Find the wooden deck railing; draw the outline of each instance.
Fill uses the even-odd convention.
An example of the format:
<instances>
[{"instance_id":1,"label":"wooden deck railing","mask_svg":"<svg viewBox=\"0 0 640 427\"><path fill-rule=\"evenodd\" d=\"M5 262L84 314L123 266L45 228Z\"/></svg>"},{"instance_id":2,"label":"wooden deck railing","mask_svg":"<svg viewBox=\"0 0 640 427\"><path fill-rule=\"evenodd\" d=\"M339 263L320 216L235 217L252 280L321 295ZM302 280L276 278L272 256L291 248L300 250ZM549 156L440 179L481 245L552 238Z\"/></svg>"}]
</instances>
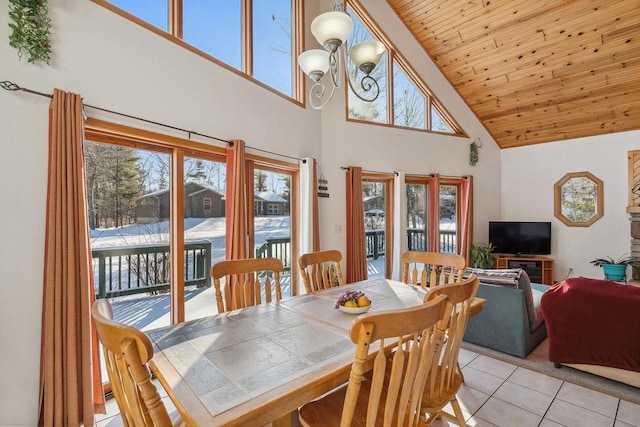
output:
<instances>
[{"instance_id":1,"label":"wooden deck railing","mask_svg":"<svg viewBox=\"0 0 640 427\"><path fill-rule=\"evenodd\" d=\"M152 293L170 289L170 259L169 244L101 248L92 250L93 263L96 280L96 298L106 298L143 293ZM211 265L211 244L208 240L185 243L185 286L211 286L209 270ZM256 248L255 257L273 257L281 259L284 265L283 273L291 273L291 246L290 237L268 237L263 245ZM367 257L374 260L386 255L386 245L385 232L381 230L369 230L365 232ZM407 229L408 241L408 250L426 251L425 231L420 229ZM455 231L440 231L441 252L455 253L456 245Z\"/></svg>"},{"instance_id":2,"label":"wooden deck railing","mask_svg":"<svg viewBox=\"0 0 640 427\"><path fill-rule=\"evenodd\" d=\"M170 254L169 245L146 245L100 248L92 250L93 265L96 278L96 298L105 298L142 293L150 293L168 290L170 277ZM187 242L184 249L185 277L185 286L193 286L202 287L211 285L211 278L209 271L211 264L211 242L207 241Z\"/></svg>"},{"instance_id":3,"label":"wooden deck railing","mask_svg":"<svg viewBox=\"0 0 640 427\"><path fill-rule=\"evenodd\" d=\"M426 251L427 247L424 229L417 229L407 228L408 244L408 250L417 251ZM456 253L456 232L451 230L440 230L440 252L445 253Z\"/></svg>"},{"instance_id":4,"label":"wooden deck railing","mask_svg":"<svg viewBox=\"0 0 640 427\"><path fill-rule=\"evenodd\" d=\"M266 238L264 243L255 250L255 258L270 257L274 257L282 260L284 266L283 273L289 273L291 270L291 250L290 237L270 237Z\"/></svg>"}]
</instances>

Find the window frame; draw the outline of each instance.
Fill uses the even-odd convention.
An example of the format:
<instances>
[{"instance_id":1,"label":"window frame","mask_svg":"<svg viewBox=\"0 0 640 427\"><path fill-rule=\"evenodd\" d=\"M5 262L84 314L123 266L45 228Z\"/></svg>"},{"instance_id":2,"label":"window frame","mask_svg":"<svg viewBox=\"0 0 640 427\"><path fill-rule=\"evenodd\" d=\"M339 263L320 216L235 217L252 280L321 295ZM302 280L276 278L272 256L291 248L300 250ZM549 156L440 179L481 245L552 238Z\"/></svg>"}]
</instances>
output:
<instances>
[{"instance_id":1,"label":"window frame","mask_svg":"<svg viewBox=\"0 0 640 427\"><path fill-rule=\"evenodd\" d=\"M347 121L398 128L441 135L459 137L469 137L464 130L447 110L405 58L369 15L358 0L345 0L346 6L351 9L356 16L373 36L384 45L387 51L386 59L387 115L386 123L353 118L349 117L349 106L348 102L350 89L348 84L345 85L345 112ZM401 68L408 80L415 85L425 98L425 129L398 125L394 124L394 86L393 70L394 64ZM432 106L436 109L445 122L451 127L453 133L432 130L431 113Z\"/></svg>"},{"instance_id":2,"label":"window frame","mask_svg":"<svg viewBox=\"0 0 640 427\"><path fill-rule=\"evenodd\" d=\"M461 242L462 231L461 226L461 219L459 211L462 201L461 197L462 189L462 184L465 178L461 177L439 176L439 186L452 186L456 187L455 208L456 240L456 253L459 254L460 250L459 242ZM430 180L434 178L430 175L405 175L405 187L409 184L415 184L424 185L428 190ZM425 239L428 240L429 233L438 232L438 239L441 240L440 230L438 226L438 230L426 229ZM429 196L427 192L425 204L425 210L429 212ZM440 216L438 219L438 224L440 221ZM403 248L403 250L408 250L408 248ZM426 224L428 226L431 221Z\"/></svg>"},{"instance_id":3,"label":"window frame","mask_svg":"<svg viewBox=\"0 0 640 427\"><path fill-rule=\"evenodd\" d=\"M395 192L394 183L395 175L387 173L369 172L363 170L361 178L363 184L366 182L381 183L385 183L385 273L384 275L386 279L391 279L393 264L393 255L394 229L393 225L394 211L394 190Z\"/></svg>"},{"instance_id":4,"label":"window frame","mask_svg":"<svg viewBox=\"0 0 640 427\"><path fill-rule=\"evenodd\" d=\"M171 173L180 175L179 179L170 179L169 189L171 194L170 225L171 280L170 285L171 304L170 311L171 325L185 321L185 310L184 275L179 273L184 271L184 257L179 254L184 254L184 203L176 202L184 200L184 172L183 167L185 157L195 157L218 162L226 163L226 147L222 147L203 143L92 118L87 118L84 127L84 136L86 140L140 149L145 149L168 154L171 159ZM291 174L290 194L291 240L291 253L293 258L298 256L298 190L299 168L297 164L246 153L247 175L253 177L254 169L258 164L260 169L281 173ZM299 293L297 268L296 263L291 262L291 291L294 296ZM248 215L250 248L254 247L253 215ZM253 191L248 191L247 196L253 204Z\"/></svg>"},{"instance_id":5,"label":"window frame","mask_svg":"<svg viewBox=\"0 0 640 427\"><path fill-rule=\"evenodd\" d=\"M305 75L297 64L297 57L304 49L304 0L291 0L292 20L292 97L285 94L257 79L253 75L252 16L251 18L252 0L241 0L242 18L242 34L241 71L186 42L182 39L183 33L183 15L182 0L166 0L169 10L168 32L156 27L140 18L118 7L106 0L90 0L94 3L162 37L167 40L180 46L212 62L293 103L304 107L306 102L305 91Z\"/></svg>"}]
</instances>

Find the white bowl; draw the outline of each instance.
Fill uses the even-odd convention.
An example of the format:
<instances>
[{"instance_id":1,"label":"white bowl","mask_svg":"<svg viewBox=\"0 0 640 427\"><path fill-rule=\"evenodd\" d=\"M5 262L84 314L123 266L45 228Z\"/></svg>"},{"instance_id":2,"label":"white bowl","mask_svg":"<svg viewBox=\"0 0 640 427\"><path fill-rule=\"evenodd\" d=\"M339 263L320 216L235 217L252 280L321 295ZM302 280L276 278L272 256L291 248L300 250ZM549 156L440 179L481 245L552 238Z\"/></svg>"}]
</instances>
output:
<instances>
[{"instance_id":1,"label":"white bowl","mask_svg":"<svg viewBox=\"0 0 640 427\"><path fill-rule=\"evenodd\" d=\"M370 303L368 306L362 307L346 307L341 305L338 307L340 311L350 314L360 314L364 313L370 309L371 305Z\"/></svg>"}]
</instances>

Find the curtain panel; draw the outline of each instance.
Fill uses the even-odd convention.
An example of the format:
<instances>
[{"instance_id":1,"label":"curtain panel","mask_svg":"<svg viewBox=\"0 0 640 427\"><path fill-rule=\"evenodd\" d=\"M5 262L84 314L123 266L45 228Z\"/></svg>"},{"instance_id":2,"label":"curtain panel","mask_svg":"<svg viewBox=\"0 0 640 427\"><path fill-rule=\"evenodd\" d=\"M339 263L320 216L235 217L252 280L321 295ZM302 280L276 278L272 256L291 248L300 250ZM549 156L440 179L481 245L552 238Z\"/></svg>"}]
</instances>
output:
<instances>
[{"instance_id":1,"label":"curtain panel","mask_svg":"<svg viewBox=\"0 0 640 427\"><path fill-rule=\"evenodd\" d=\"M460 220L460 237L461 241L459 247L459 254L465 258L468 266L473 264L470 256L470 252L473 236L473 176L464 176L461 185L461 196L460 194L461 205L459 210Z\"/></svg>"},{"instance_id":2,"label":"curtain panel","mask_svg":"<svg viewBox=\"0 0 640 427\"><path fill-rule=\"evenodd\" d=\"M245 142L241 140L233 140L231 144L227 149L226 164L227 177L226 182L226 199L225 203L226 225L226 259L231 260L248 258L248 215L253 215L253 209L249 211L247 206L248 192L247 171L245 157ZM228 311L236 308L233 292L234 284L234 277L230 275L225 291L225 299Z\"/></svg>"},{"instance_id":3,"label":"curtain panel","mask_svg":"<svg viewBox=\"0 0 640 427\"><path fill-rule=\"evenodd\" d=\"M347 216L346 225L347 250L346 259L346 282L350 283L367 279L367 265L365 241L364 216L364 205L362 193L362 168L350 166L347 171L346 179Z\"/></svg>"},{"instance_id":4,"label":"curtain panel","mask_svg":"<svg viewBox=\"0 0 640 427\"><path fill-rule=\"evenodd\" d=\"M83 146L84 138L82 103L81 96L55 89L50 107L48 182L46 209L45 253L43 287L42 340L41 350L39 423L46 426L93 426L95 412L104 412L104 402L100 374L97 335L91 319L90 308L95 298L90 249Z\"/></svg>"},{"instance_id":5,"label":"curtain panel","mask_svg":"<svg viewBox=\"0 0 640 427\"><path fill-rule=\"evenodd\" d=\"M403 265L401 259L402 253L408 248L407 239L407 210L405 172L397 172L394 181L394 185L393 202L394 206L393 215L393 231L394 229L393 240L392 270L391 279L400 281L402 277Z\"/></svg>"},{"instance_id":6,"label":"curtain panel","mask_svg":"<svg viewBox=\"0 0 640 427\"><path fill-rule=\"evenodd\" d=\"M427 252L440 252L440 206L439 202L440 184L440 174L433 174L429 177L428 184L428 231Z\"/></svg>"},{"instance_id":7,"label":"curtain panel","mask_svg":"<svg viewBox=\"0 0 640 427\"><path fill-rule=\"evenodd\" d=\"M300 172L300 197L300 225L299 242L300 254L315 252L319 250L318 204L317 187L317 163L315 159L311 158L304 158L299 162Z\"/></svg>"}]
</instances>

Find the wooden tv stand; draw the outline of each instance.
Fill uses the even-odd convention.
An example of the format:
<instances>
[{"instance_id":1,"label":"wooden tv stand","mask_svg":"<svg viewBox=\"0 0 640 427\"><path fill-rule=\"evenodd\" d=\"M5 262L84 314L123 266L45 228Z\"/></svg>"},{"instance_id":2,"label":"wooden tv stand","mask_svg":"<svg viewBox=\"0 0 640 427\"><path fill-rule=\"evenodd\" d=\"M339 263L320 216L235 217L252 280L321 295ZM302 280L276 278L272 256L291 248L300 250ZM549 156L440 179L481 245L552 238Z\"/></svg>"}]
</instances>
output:
<instances>
[{"instance_id":1,"label":"wooden tv stand","mask_svg":"<svg viewBox=\"0 0 640 427\"><path fill-rule=\"evenodd\" d=\"M496 255L496 261L495 265L497 269L517 268L521 268L527 272L531 282L549 285L554 285L553 259L541 256L518 256Z\"/></svg>"}]
</instances>

